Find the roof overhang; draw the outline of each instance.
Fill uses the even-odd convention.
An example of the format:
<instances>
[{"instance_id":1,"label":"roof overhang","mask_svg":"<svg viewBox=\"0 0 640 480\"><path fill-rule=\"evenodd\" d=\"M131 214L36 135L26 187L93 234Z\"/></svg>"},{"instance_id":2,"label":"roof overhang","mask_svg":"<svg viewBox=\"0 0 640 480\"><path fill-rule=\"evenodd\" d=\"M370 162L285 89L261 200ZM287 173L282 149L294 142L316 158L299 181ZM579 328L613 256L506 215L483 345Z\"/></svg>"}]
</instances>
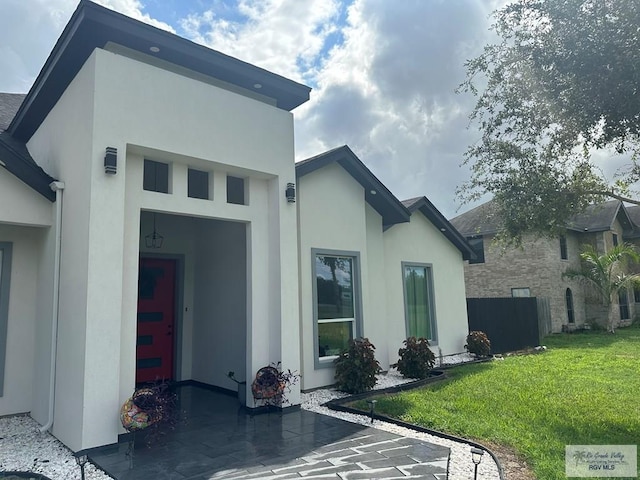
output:
<instances>
[{"instance_id":1,"label":"roof overhang","mask_svg":"<svg viewBox=\"0 0 640 480\"><path fill-rule=\"evenodd\" d=\"M382 216L384 229L396 224L410 221L410 213L402 204L375 176L352 151L349 147L345 145L308 159L296 163L296 177L300 178L325 166L335 162L347 171L364 189L365 200Z\"/></svg>"},{"instance_id":2,"label":"roof overhang","mask_svg":"<svg viewBox=\"0 0 640 480\"><path fill-rule=\"evenodd\" d=\"M461 252L464 260L468 260L476 258L475 253L465 238L440 212L427 198L423 196L413 201L407 207L412 214L417 211L421 213Z\"/></svg>"},{"instance_id":3,"label":"roof overhang","mask_svg":"<svg viewBox=\"0 0 640 480\"><path fill-rule=\"evenodd\" d=\"M50 111L91 54L97 48L104 48L107 43L113 43L186 69L215 79L256 94L272 99L276 107L289 111L309 100L310 88L255 66L192 42L171 33L141 22L86 0L81 1L57 42L8 129L14 137L24 142L28 141Z\"/></svg>"},{"instance_id":4,"label":"roof overhang","mask_svg":"<svg viewBox=\"0 0 640 480\"><path fill-rule=\"evenodd\" d=\"M30 187L50 201L55 201L56 197L49 185L54 179L44 172L31 158L25 146L11 138L7 132L0 131L0 167L4 168Z\"/></svg>"}]
</instances>

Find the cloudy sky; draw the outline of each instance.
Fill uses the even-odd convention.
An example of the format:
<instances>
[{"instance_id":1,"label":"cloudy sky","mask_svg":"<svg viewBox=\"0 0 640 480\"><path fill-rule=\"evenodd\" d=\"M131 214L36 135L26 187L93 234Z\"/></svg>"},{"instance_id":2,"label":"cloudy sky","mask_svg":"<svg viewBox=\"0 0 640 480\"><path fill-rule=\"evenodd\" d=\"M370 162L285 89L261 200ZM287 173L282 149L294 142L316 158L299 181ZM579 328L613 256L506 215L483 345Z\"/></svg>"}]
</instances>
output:
<instances>
[{"instance_id":1,"label":"cloudy sky","mask_svg":"<svg viewBox=\"0 0 640 480\"><path fill-rule=\"evenodd\" d=\"M501 0L98 0L102 5L313 87L311 101L294 110L296 134L296 158L300 160L346 143L386 186L400 199L426 195L448 218L467 210L455 197L455 187L468 178L468 172L460 165L466 146L478 139L478 133L467 129L467 117L473 102L472 98L454 93L455 87L465 79L464 61L476 55L490 38L490 14ZM0 0L0 91L26 94L79 0Z\"/></svg>"}]
</instances>

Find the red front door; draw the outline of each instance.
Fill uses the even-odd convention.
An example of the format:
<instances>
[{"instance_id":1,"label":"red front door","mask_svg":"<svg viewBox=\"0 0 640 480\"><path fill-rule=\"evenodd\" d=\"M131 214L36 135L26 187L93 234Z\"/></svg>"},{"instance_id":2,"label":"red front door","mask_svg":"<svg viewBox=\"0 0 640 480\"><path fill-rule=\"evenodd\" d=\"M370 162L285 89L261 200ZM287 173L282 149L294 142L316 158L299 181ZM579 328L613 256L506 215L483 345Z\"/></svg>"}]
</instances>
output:
<instances>
[{"instance_id":1,"label":"red front door","mask_svg":"<svg viewBox=\"0 0 640 480\"><path fill-rule=\"evenodd\" d=\"M141 258L139 266L139 290L138 297L136 369L136 383L153 382L159 380L173 380L174 351L175 298L176 284L176 260L149 258Z\"/></svg>"}]
</instances>

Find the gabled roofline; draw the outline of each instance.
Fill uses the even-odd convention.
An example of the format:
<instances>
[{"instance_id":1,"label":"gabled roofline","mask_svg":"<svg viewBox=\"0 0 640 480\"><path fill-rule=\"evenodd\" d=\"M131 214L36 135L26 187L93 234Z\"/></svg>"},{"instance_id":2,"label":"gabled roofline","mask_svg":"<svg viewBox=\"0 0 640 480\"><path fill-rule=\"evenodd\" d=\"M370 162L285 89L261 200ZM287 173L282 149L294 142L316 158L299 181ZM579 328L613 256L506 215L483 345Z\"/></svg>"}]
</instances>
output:
<instances>
[{"instance_id":1,"label":"gabled roofline","mask_svg":"<svg viewBox=\"0 0 640 480\"><path fill-rule=\"evenodd\" d=\"M66 26L8 129L14 137L24 142L28 141L61 96L95 48L102 48L109 42L114 43L187 69L222 81L250 92L274 99L276 107L290 111L308 100L311 88L167 32L86 0L81 0L70 20ZM150 47L159 47L159 52L151 53Z\"/></svg>"},{"instance_id":2,"label":"gabled roofline","mask_svg":"<svg viewBox=\"0 0 640 480\"><path fill-rule=\"evenodd\" d=\"M56 199L55 192L48 186L54 179L50 176L32 160L25 147L10 139L8 132L0 132L0 167L4 167L6 170L47 199L53 203Z\"/></svg>"},{"instance_id":3,"label":"gabled roofline","mask_svg":"<svg viewBox=\"0 0 640 480\"><path fill-rule=\"evenodd\" d=\"M332 163L337 163L343 168L363 187L365 194L365 200L382 216L384 229L388 228L394 224L408 222L410 218L410 213L404 206L387 188L361 161L348 146L345 145L296 163L296 177L300 178Z\"/></svg>"},{"instance_id":4,"label":"gabled roofline","mask_svg":"<svg viewBox=\"0 0 640 480\"><path fill-rule=\"evenodd\" d=\"M464 260L476 259L476 256L473 250L465 238L441 213L425 196L408 199L402 202L412 214L417 211L423 214L462 254Z\"/></svg>"},{"instance_id":5,"label":"gabled roofline","mask_svg":"<svg viewBox=\"0 0 640 480\"><path fill-rule=\"evenodd\" d=\"M628 223L628 230L631 231L635 228L635 224L630 217L624 204L618 200L610 200L613 201L618 201L615 211L612 216L609 224L598 227L592 228L579 227L574 225L567 225L566 228L568 231L583 232L602 232L612 230L615 222L619 214L623 215Z\"/></svg>"}]
</instances>

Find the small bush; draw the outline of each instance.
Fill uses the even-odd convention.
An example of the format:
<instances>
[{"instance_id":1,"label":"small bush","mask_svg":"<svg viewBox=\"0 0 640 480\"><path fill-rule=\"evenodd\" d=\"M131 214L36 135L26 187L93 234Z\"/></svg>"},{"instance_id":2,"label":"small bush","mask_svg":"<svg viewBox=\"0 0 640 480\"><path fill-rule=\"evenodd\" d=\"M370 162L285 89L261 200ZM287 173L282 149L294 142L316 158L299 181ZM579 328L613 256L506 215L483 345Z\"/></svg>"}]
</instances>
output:
<instances>
[{"instance_id":1,"label":"small bush","mask_svg":"<svg viewBox=\"0 0 640 480\"><path fill-rule=\"evenodd\" d=\"M435 363L435 356L429 347L429 341L425 338L410 337L403 342L405 347L399 349L398 353L400 358L396 365L399 372L406 378L415 378L420 379L427 378Z\"/></svg>"},{"instance_id":2,"label":"small bush","mask_svg":"<svg viewBox=\"0 0 640 480\"><path fill-rule=\"evenodd\" d=\"M367 338L350 340L347 349L341 352L335 362L336 366L335 377L338 390L348 393L354 394L361 393L372 389L377 382L376 375L381 372L380 364L375 358L375 346L369 342Z\"/></svg>"},{"instance_id":3,"label":"small bush","mask_svg":"<svg viewBox=\"0 0 640 480\"><path fill-rule=\"evenodd\" d=\"M467 337L467 343L465 346L469 353L471 353L481 357L488 356L491 351L491 345L489 340L484 332L480 331L471 331Z\"/></svg>"}]
</instances>

